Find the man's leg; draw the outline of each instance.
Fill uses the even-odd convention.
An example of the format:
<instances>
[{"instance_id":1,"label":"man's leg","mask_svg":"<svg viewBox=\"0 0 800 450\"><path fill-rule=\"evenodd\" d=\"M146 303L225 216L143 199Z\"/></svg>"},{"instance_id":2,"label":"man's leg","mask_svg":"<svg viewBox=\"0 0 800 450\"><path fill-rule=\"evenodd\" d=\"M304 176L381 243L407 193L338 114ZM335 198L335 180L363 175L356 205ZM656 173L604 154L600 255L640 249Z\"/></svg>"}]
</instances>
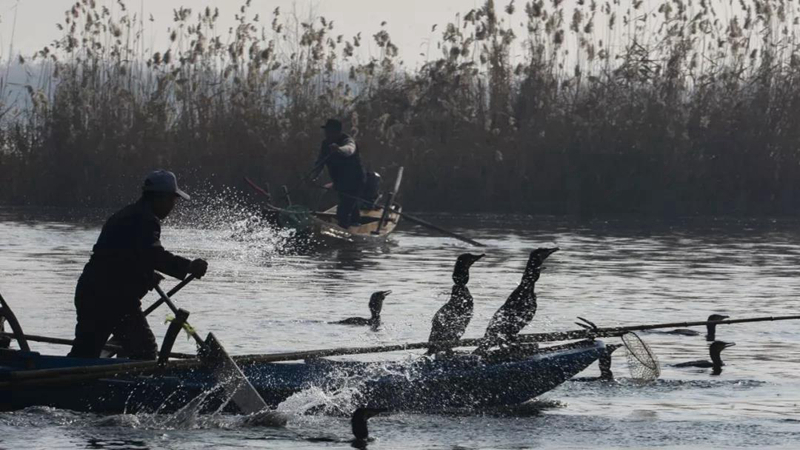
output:
<instances>
[{"instance_id":1,"label":"man's leg","mask_svg":"<svg viewBox=\"0 0 800 450\"><path fill-rule=\"evenodd\" d=\"M72 349L67 356L85 358L99 358L103 347L112 332L109 324L114 320L104 312L103 303L104 299L99 298L89 282L82 278L78 282L75 297L75 304L77 315L77 324Z\"/></svg>"},{"instance_id":2,"label":"man's leg","mask_svg":"<svg viewBox=\"0 0 800 450\"><path fill-rule=\"evenodd\" d=\"M353 206L351 210L350 223L357 226L361 224L360 210L362 205L362 200L355 200ZM363 189L359 189L350 194L354 197L358 198L362 198Z\"/></svg>"},{"instance_id":3,"label":"man's leg","mask_svg":"<svg viewBox=\"0 0 800 450\"><path fill-rule=\"evenodd\" d=\"M157 351L158 347L153 333L151 330L144 314L140 307L129 307L121 315L113 330L114 335L120 342L123 349L121 354L130 359L153 360L157 358Z\"/></svg>"},{"instance_id":4,"label":"man's leg","mask_svg":"<svg viewBox=\"0 0 800 450\"><path fill-rule=\"evenodd\" d=\"M350 193L343 192L339 192L339 202L337 206L337 221L342 228L348 228L351 224L351 218L353 214L353 211L356 207L357 202Z\"/></svg>"}]
</instances>

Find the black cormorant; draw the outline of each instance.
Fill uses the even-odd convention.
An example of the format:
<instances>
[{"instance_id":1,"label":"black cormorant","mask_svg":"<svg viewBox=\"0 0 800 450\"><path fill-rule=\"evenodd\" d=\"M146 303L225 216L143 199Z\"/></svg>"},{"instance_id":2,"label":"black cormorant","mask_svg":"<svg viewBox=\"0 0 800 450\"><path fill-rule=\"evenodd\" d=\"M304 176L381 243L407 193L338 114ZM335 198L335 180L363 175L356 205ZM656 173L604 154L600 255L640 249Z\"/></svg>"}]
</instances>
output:
<instances>
[{"instance_id":1,"label":"black cormorant","mask_svg":"<svg viewBox=\"0 0 800 450\"><path fill-rule=\"evenodd\" d=\"M491 319L488 326L482 343L475 352L479 354L486 352L490 347L510 341L533 319L537 308L537 300L535 292L535 284L538 279L543 268L542 264L550 255L559 250L558 248L538 248L530 253L529 259L524 273L521 282Z\"/></svg>"},{"instance_id":2,"label":"black cormorant","mask_svg":"<svg viewBox=\"0 0 800 450\"><path fill-rule=\"evenodd\" d=\"M387 410L383 408L358 408L353 414L351 418L352 431L355 438L350 442L354 448L366 448L367 443L370 439L367 425L368 419Z\"/></svg>"},{"instance_id":3,"label":"black cormorant","mask_svg":"<svg viewBox=\"0 0 800 450\"><path fill-rule=\"evenodd\" d=\"M384 299L393 291L389 290L385 291L377 291L372 294L369 301L369 309L371 314L371 318L353 317L330 323L334 324L360 326L371 326L376 329L381 323L381 318L380 316Z\"/></svg>"},{"instance_id":4,"label":"black cormorant","mask_svg":"<svg viewBox=\"0 0 800 450\"><path fill-rule=\"evenodd\" d=\"M598 363L600 371L600 375L597 377L583 377L573 378L572 381L586 382L597 381L614 381L614 376L611 370L612 360L612 353L624 345L620 344L607 344L598 360Z\"/></svg>"},{"instance_id":5,"label":"black cormorant","mask_svg":"<svg viewBox=\"0 0 800 450\"><path fill-rule=\"evenodd\" d=\"M477 261L486 255L482 254L477 255L466 253L458 256L452 276L454 283L449 301L439 309L433 317L431 331L428 342L451 342L460 339L463 335L473 315L474 307L473 298L467 286L469 279L469 268ZM433 354L440 351L450 351L449 347L436 345L429 347L427 354Z\"/></svg>"},{"instance_id":6,"label":"black cormorant","mask_svg":"<svg viewBox=\"0 0 800 450\"><path fill-rule=\"evenodd\" d=\"M698 360L675 364L674 367L683 368L712 368L714 376L721 374L724 364L721 358L721 351L736 344L732 343L720 341L714 341L709 347L709 352L711 360Z\"/></svg>"}]
</instances>

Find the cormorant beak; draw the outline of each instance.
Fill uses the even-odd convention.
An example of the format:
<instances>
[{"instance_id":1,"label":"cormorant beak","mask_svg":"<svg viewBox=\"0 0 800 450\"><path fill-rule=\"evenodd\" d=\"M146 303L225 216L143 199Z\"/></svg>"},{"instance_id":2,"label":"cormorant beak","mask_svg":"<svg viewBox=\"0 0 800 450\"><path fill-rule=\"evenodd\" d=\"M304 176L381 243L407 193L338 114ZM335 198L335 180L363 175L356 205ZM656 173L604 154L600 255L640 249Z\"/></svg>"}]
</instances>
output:
<instances>
[{"instance_id":1,"label":"cormorant beak","mask_svg":"<svg viewBox=\"0 0 800 450\"><path fill-rule=\"evenodd\" d=\"M391 294L392 292L392 290L387 290L385 291L381 291L381 294L385 297Z\"/></svg>"},{"instance_id":2,"label":"cormorant beak","mask_svg":"<svg viewBox=\"0 0 800 450\"><path fill-rule=\"evenodd\" d=\"M736 344L732 342L723 342L724 345L723 348L726 348L735 346Z\"/></svg>"},{"instance_id":3,"label":"cormorant beak","mask_svg":"<svg viewBox=\"0 0 800 450\"><path fill-rule=\"evenodd\" d=\"M541 253L542 259L543 260L547 258L554 253L560 250L560 249L556 247L557 248L542 249L545 250Z\"/></svg>"},{"instance_id":4,"label":"cormorant beak","mask_svg":"<svg viewBox=\"0 0 800 450\"><path fill-rule=\"evenodd\" d=\"M481 254L479 255L474 255L471 262L473 263L479 260L485 256L485 254Z\"/></svg>"}]
</instances>

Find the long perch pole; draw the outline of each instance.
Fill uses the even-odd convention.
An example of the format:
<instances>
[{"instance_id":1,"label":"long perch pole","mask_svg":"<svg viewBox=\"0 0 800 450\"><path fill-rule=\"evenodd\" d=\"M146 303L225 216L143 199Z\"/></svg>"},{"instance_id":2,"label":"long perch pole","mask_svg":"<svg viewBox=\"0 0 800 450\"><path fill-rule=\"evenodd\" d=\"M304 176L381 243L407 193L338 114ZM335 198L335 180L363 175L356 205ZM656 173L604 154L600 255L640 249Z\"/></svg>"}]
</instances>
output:
<instances>
[{"instance_id":1,"label":"long perch pole","mask_svg":"<svg viewBox=\"0 0 800 450\"><path fill-rule=\"evenodd\" d=\"M191 360L170 361L160 367L155 361L147 361L72 368L44 369L19 371L8 374L8 379L0 382L0 388L13 386L70 383L124 375L141 374L152 374L162 370L199 368L202 364L198 359ZM587 329L559 332L524 334L518 335L518 342L548 342L619 336L629 332L665 328L706 326L710 324L720 325L791 320L800 320L800 315L788 315L712 321L679 322ZM474 338L445 343L433 342L424 342L353 348L336 348L295 352L255 355L245 355L231 357L238 364L246 364L291 361L314 358L423 349L433 346L470 347L480 344L483 338Z\"/></svg>"},{"instance_id":2,"label":"long perch pole","mask_svg":"<svg viewBox=\"0 0 800 450\"><path fill-rule=\"evenodd\" d=\"M637 325L630 326L599 328L589 330L585 329L560 332L521 334L517 337L517 342L529 343L540 342L549 342L584 339L602 337L614 337L623 335L629 332L665 328L706 326L710 324L719 325L771 321L794 320L800 320L800 315L789 315L713 321L681 322ZM482 342L484 338L470 338L457 341L444 343L424 342L353 348L339 348L259 355L237 356L233 358L240 364L288 361L331 356L339 356L411 350L428 348L433 345L454 347L471 347L476 346Z\"/></svg>"}]
</instances>

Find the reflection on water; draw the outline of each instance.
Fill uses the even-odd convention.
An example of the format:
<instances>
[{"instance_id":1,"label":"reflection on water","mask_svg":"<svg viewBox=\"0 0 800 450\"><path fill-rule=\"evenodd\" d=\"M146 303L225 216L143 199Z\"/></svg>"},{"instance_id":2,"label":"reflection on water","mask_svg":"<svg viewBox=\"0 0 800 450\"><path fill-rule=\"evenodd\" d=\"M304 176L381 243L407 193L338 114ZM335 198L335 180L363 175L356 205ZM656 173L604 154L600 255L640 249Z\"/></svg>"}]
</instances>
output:
<instances>
[{"instance_id":1,"label":"reflection on water","mask_svg":"<svg viewBox=\"0 0 800 450\"><path fill-rule=\"evenodd\" d=\"M506 216L431 216L425 218L486 243L486 256L471 269L470 289L475 299L475 315L466 336L481 336L490 317L518 283L530 248L556 245L562 250L550 259L539 283L539 312L527 332L572 329L577 315L605 325L704 320L711 313L725 313L733 318L789 314L800 309L800 225L797 221L697 219L657 223L626 218L580 221L548 217ZM673 368L671 364L708 357L704 336L642 335L663 363L662 380L645 386L628 381L623 352L615 353L614 372L623 379L616 383L567 383L538 400L543 403L513 412L443 416L396 414L376 417L370 424L376 448L529 447L647 447L660 446L739 447L770 446L792 448L800 441L800 383L800 329L797 322L770 322L718 327L717 338L738 343L725 351L726 371L714 378L706 371ZM262 228L244 230L236 224L248 215L205 208L200 213L183 213L166 224L162 241L176 253L210 260L209 276L186 287L174 300L192 312L192 323L200 331L214 331L231 353L255 353L426 340L434 312L448 299L454 259L470 246L405 224L387 246L324 249L303 255L279 251L287 236ZM105 212L69 212L65 220L58 211L0 210L0 291L11 304L27 333L71 337L74 324L73 294L75 283L99 230ZM41 410L0 414L0 448L171 448L348 447L349 424L346 418L295 415L285 431L213 428L165 430L125 421L103 426L85 415ZM368 315L366 304L371 292L392 289L383 309L383 327L377 332L326 323L343 317ZM166 310L158 310L149 321L160 339L164 334ZM37 343L35 350L64 355L65 348ZM191 341L178 340L175 351L194 352ZM309 443L307 437L329 436L337 442ZM358 357L380 359L406 356L401 354ZM596 366L583 375L596 376ZM313 392L303 402L315 402Z\"/></svg>"}]
</instances>

